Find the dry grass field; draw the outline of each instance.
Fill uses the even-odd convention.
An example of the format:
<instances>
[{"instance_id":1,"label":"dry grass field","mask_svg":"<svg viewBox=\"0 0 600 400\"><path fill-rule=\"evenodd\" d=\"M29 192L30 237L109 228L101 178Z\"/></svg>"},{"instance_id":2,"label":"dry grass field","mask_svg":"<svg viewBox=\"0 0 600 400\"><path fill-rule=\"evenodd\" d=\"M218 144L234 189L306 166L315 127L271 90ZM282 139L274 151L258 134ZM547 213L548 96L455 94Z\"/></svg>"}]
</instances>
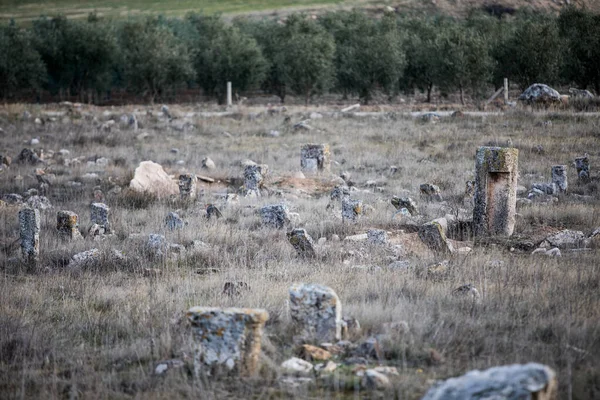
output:
<instances>
[{"instance_id":1,"label":"dry grass field","mask_svg":"<svg viewBox=\"0 0 600 400\"><path fill-rule=\"evenodd\" d=\"M51 121L40 106L10 105L0 111L0 153L13 157L13 163L0 174L0 194L21 193L39 186L32 166L14 162L22 148L31 147L46 154L45 174L52 177L47 194L54 208L41 211L40 264L33 268L19 261L17 206L4 205L0 210L0 397L4 399L41 398L141 398L264 399L287 398L377 398L420 399L434 381L493 366L534 361L549 365L557 372L560 399L600 399L600 250L562 251L562 257L552 258L525 252L519 242L540 242L547 233L566 228L589 234L600 226L600 182L578 183L572 160L588 152L594 179L600 160L600 118L548 112L511 111L501 115L446 117L433 125L397 112L365 117L330 115L324 109L292 107L286 112L269 114L264 107L243 108L227 117L198 116L203 106L171 106L172 122L160 116L160 107L86 108ZM470 213L472 209L462 200L466 181L474 178L475 150L484 144L519 148L519 186L550 180L551 165L568 164L569 192L554 202L519 207L515 236L508 242L476 246L468 240L460 245L474 248L470 253L448 256L445 267L415 239L415 225L448 214ZM409 329L385 341L379 358L368 363L395 366L400 373L386 391L365 390L349 365L295 387L283 383L279 365L299 351L293 341L287 302L289 285L298 282L320 283L334 288L343 303L343 316L357 318L363 330L349 338L355 344L383 333L384 323L405 321ZM270 314L263 340L260 372L256 378L195 379L193 372L193 344L185 313L192 306L265 308ZM184 203L176 198L158 198L129 191L128 184L139 161L157 161L173 176L188 172L214 177L215 183L199 182L198 202ZM68 210L78 213L83 236L90 222L89 205L101 194L110 208L113 236L64 243L56 233L56 211ZM262 226L257 210L262 205L284 202L294 214L293 226L305 228L319 244L317 259L299 259L283 231ZM368 212L355 224L342 223L339 208L328 211L329 193L343 172L350 173L354 197L363 200ZM239 199L239 203L223 205L222 196L238 192L243 174L242 162L248 159L269 165L265 197ZM329 143L332 153L331 173L302 179L295 174L300 170L300 145L307 143ZM154 258L144 248L150 233L164 234L169 242L187 245L198 239L204 243L174 257ZM386 229L402 249L343 240L373 228ZM418 219L397 215L389 200L396 194L417 199L422 216ZM67 263L74 254L94 248L100 249L106 260L93 265L73 267ZM429 204L419 197L419 184L427 182L440 186L445 202ZM470 282L482 293L479 304L451 296L453 289ZM188 223L182 230L170 231L165 227L165 216L175 210ZM159 376L153 371L160 360L179 359L185 365ZM309 117L311 111L323 112L324 118L310 119L311 131L293 130L292 124ZM227 281L248 283L249 288L234 296L222 293ZM121 115L138 110L139 130L118 123ZM205 204L218 204L224 218L205 219ZM202 169L202 159L208 156L217 164L215 170ZM99 126L111 118L117 122L108 133ZM78 165L65 166L63 160L81 157ZM408 268L390 267L393 261L406 261ZM90 162L103 157L109 160L107 167ZM29 120L21 117L26 109L33 115ZM120 250L124 257L114 258L112 250ZM60 149L69 149L70 155L59 156ZM39 144L30 145L31 138L39 138ZM47 122L36 125L36 116Z\"/></svg>"}]
</instances>

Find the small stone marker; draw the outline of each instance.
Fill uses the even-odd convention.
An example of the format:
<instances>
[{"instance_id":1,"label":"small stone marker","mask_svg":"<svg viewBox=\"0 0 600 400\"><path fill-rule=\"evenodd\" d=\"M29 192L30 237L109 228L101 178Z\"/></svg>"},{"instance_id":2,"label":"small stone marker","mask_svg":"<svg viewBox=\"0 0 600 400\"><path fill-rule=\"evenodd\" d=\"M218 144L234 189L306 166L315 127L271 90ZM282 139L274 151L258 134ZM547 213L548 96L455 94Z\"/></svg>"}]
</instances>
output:
<instances>
[{"instance_id":1,"label":"small stone marker","mask_svg":"<svg viewBox=\"0 0 600 400\"><path fill-rule=\"evenodd\" d=\"M90 209L91 207L91 220L92 224L96 224L103 230L102 234L106 234L110 233L110 226L108 218L110 209L106 204L100 203L92 203Z\"/></svg>"},{"instance_id":2,"label":"small stone marker","mask_svg":"<svg viewBox=\"0 0 600 400\"><path fill-rule=\"evenodd\" d=\"M316 253L314 247L314 242L310 235L306 231L305 229L295 229L287 233L287 236L289 241L297 252L300 257L309 258L315 257Z\"/></svg>"},{"instance_id":3,"label":"small stone marker","mask_svg":"<svg viewBox=\"0 0 600 400\"><path fill-rule=\"evenodd\" d=\"M402 210L402 208L406 208L407 211L412 215L417 215L418 213L417 205L415 201L411 198L409 197L402 198L395 196L393 196L391 200L392 205L398 210Z\"/></svg>"},{"instance_id":4,"label":"small stone marker","mask_svg":"<svg viewBox=\"0 0 600 400\"><path fill-rule=\"evenodd\" d=\"M209 372L214 374L224 371L234 371L246 376L253 375L257 372L258 362L264 325L269 317L267 311L260 309L228 308L194 307L187 312L187 317L191 324L196 348L194 358L194 368L197 376L208 366Z\"/></svg>"},{"instance_id":5,"label":"small stone marker","mask_svg":"<svg viewBox=\"0 0 600 400\"><path fill-rule=\"evenodd\" d=\"M268 172L268 166L265 164L260 165L256 164L252 164L246 166L244 170L244 183L245 195L249 197L261 197L260 189L262 186L264 181L264 177Z\"/></svg>"},{"instance_id":6,"label":"small stone marker","mask_svg":"<svg viewBox=\"0 0 600 400\"><path fill-rule=\"evenodd\" d=\"M174 212L170 212L166 217L165 219L165 223L168 229L172 231L178 229L182 229L185 225L184 221L180 218L178 214Z\"/></svg>"},{"instance_id":7,"label":"small stone marker","mask_svg":"<svg viewBox=\"0 0 600 400\"><path fill-rule=\"evenodd\" d=\"M68 240L76 240L82 238L81 234L78 229L78 215L70 211L63 211L65 210L57 212L57 228L59 235L62 238Z\"/></svg>"},{"instance_id":8,"label":"small stone marker","mask_svg":"<svg viewBox=\"0 0 600 400\"><path fill-rule=\"evenodd\" d=\"M350 199L349 197L342 197L342 221L348 221L355 222L363 212L363 203L359 200Z\"/></svg>"},{"instance_id":9,"label":"small stone marker","mask_svg":"<svg viewBox=\"0 0 600 400\"><path fill-rule=\"evenodd\" d=\"M589 160L588 156L583 156L585 157L579 157L575 159L575 164L577 171L578 177L580 181L585 182L589 181L590 175L589 168L590 168L589 164Z\"/></svg>"},{"instance_id":10,"label":"small stone marker","mask_svg":"<svg viewBox=\"0 0 600 400\"><path fill-rule=\"evenodd\" d=\"M341 303L336 293L329 287L317 284L307 284L302 283L291 286L289 290L290 298L290 312L291 318L299 330L301 338L307 340L315 339L324 342L334 342L341 339L342 316Z\"/></svg>"},{"instance_id":11,"label":"small stone marker","mask_svg":"<svg viewBox=\"0 0 600 400\"><path fill-rule=\"evenodd\" d=\"M195 174L180 174L178 183L181 199L186 200L192 200L196 198L196 184L197 180Z\"/></svg>"},{"instance_id":12,"label":"small stone marker","mask_svg":"<svg viewBox=\"0 0 600 400\"><path fill-rule=\"evenodd\" d=\"M556 398L558 385L556 379L555 372L547 366L536 363L529 363L495 367L483 371L477 370L471 371L462 376L438 382L426 393L422 400L478 400L483 398L492 399L526 399L549 400Z\"/></svg>"},{"instance_id":13,"label":"small stone marker","mask_svg":"<svg viewBox=\"0 0 600 400\"><path fill-rule=\"evenodd\" d=\"M424 224L419 228L418 235L422 242L428 246L435 254L451 254L453 251L453 247L446 237L442 224L439 222L434 220L434 221Z\"/></svg>"},{"instance_id":14,"label":"small stone marker","mask_svg":"<svg viewBox=\"0 0 600 400\"><path fill-rule=\"evenodd\" d=\"M567 169L567 165L556 165L551 167L552 182L557 188L560 193L564 193L568 190Z\"/></svg>"},{"instance_id":15,"label":"small stone marker","mask_svg":"<svg viewBox=\"0 0 600 400\"><path fill-rule=\"evenodd\" d=\"M305 172L314 172L329 171L330 167L330 152L328 144L306 144L301 147L301 169Z\"/></svg>"},{"instance_id":16,"label":"small stone marker","mask_svg":"<svg viewBox=\"0 0 600 400\"><path fill-rule=\"evenodd\" d=\"M428 183L425 183L420 185L420 190L421 194L425 199L429 200L438 201L442 201L442 198L440 188L436 185Z\"/></svg>"},{"instance_id":17,"label":"small stone marker","mask_svg":"<svg viewBox=\"0 0 600 400\"><path fill-rule=\"evenodd\" d=\"M279 229L281 229L285 226L290 223L290 217L288 209L286 205L282 204L276 205L269 205L265 206L260 209L260 213L262 220L262 224Z\"/></svg>"},{"instance_id":18,"label":"small stone marker","mask_svg":"<svg viewBox=\"0 0 600 400\"><path fill-rule=\"evenodd\" d=\"M21 247L23 258L28 262L37 262L39 257L39 243L40 221L40 215L39 210L31 208L24 208L19 211L18 217L19 219L20 235Z\"/></svg>"},{"instance_id":19,"label":"small stone marker","mask_svg":"<svg viewBox=\"0 0 600 400\"><path fill-rule=\"evenodd\" d=\"M474 200L473 220L474 236L493 236L497 235L506 236L512 235L514 229L516 208L518 164L518 150L514 148L486 147L480 147L476 154L476 190Z\"/></svg>"}]
</instances>

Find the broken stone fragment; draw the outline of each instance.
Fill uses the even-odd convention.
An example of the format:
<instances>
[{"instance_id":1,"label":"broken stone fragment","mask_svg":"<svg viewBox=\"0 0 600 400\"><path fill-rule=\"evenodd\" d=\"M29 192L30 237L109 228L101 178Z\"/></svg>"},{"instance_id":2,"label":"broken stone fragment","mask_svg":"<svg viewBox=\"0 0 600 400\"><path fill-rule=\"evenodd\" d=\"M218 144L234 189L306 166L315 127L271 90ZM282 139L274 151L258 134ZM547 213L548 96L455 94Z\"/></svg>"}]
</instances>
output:
<instances>
[{"instance_id":1,"label":"broken stone fragment","mask_svg":"<svg viewBox=\"0 0 600 400\"><path fill-rule=\"evenodd\" d=\"M269 205L265 206L260 209L260 214L264 225L279 229L283 228L290 223L290 215L287 206L283 204L276 205Z\"/></svg>"},{"instance_id":2,"label":"broken stone fragment","mask_svg":"<svg viewBox=\"0 0 600 400\"><path fill-rule=\"evenodd\" d=\"M351 199L348 197L344 197L342 200L342 220L344 221L355 222L360 216L363 212L363 203L359 200Z\"/></svg>"},{"instance_id":3,"label":"broken stone fragment","mask_svg":"<svg viewBox=\"0 0 600 400\"><path fill-rule=\"evenodd\" d=\"M418 235L422 242L428 246L435 254L449 254L453 253L454 249L451 243L448 241L444 232L444 228L440 221L437 220L424 224L419 228Z\"/></svg>"},{"instance_id":4,"label":"broken stone fragment","mask_svg":"<svg viewBox=\"0 0 600 400\"><path fill-rule=\"evenodd\" d=\"M401 198L397 196L393 196L391 200L392 205L399 211L404 208L412 215L418 215L418 210L416 202L412 198L408 197Z\"/></svg>"},{"instance_id":5,"label":"broken stone fragment","mask_svg":"<svg viewBox=\"0 0 600 400\"><path fill-rule=\"evenodd\" d=\"M81 234L78 229L78 215L72 212L63 210L57 213L57 228L59 236L64 239L69 240L75 240L82 239Z\"/></svg>"},{"instance_id":6,"label":"broken stone fragment","mask_svg":"<svg viewBox=\"0 0 600 400\"><path fill-rule=\"evenodd\" d=\"M307 233L305 229L295 229L287 233L288 240L297 252L300 257L309 258L315 257L316 254L315 249L315 245L313 240L309 234Z\"/></svg>"}]
</instances>

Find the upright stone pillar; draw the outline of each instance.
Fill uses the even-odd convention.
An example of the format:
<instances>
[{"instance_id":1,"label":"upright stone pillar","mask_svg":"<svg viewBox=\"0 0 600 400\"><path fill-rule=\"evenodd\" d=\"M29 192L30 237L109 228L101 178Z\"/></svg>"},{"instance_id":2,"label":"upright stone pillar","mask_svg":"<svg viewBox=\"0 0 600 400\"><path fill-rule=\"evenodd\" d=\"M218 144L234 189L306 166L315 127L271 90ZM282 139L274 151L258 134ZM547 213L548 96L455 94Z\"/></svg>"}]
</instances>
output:
<instances>
[{"instance_id":1,"label":"upright stone pillar","mask_svg":"<svg viewBox=\"0 0 600 400\"><path fill-rule=\"evenodd\" d=\"M247 376L254 375L257 371L258 363L261 347L261 341L264 326L269 317L268 313L261 309L197 307L193 307L187 312L187 317L191 324L196 348L194 358L195 373L199 375L204 369L213 374L221 372L235 372Z\"/></svg>"},{"instance_id":2,"label":"upright stone pillar","mask_svg":"<svg viewBox=\"0 0 600 400\"><path fill-rule=\"evenodd\" d=\"M301 170L307 172L313 172L329 171L330 167L330 152L328 144L306 144L301 147Z\"/></svg>"},{"instance_id":3,"label":"upright stone pillar","mask_svg":"<svg viewBox=\"0 0 600 400\"><path fill-rule=\"evenodd\" d=\"M556 165L552 166L551 173L552 179L552 183L556 185L557 190L561 193L565 193L568 189L567 170L567 165Z\"/></svg>"},{"instance_id":4,"label":"upright stone pillar","mask_svg":"<svg viewBox=\"0 0 600 400\"><path fill-rule=\"evenodd\" d=\"M345 221L355 222L360 216L363 212L363 203L359 200L350 199L349 197L344 197L342 200L342 219L345 223Z\"/></svg>"},{"instance_id":5,"label":"upright stone pillar","mask_svg":"<svg viewBox=\"0 0 600 400\"><path fill-rule=\"evenodd\" d=\"M82 238L81 234L78 229L78 215L70 211L63 211L65 210L57 212L57 229L60 237L66 240L76 240Z\"/></svg>"},{"instance_id":6,"label":"upright stone pillar","mask_svg":"<svg viewBox=\"0 0 600 400\"><path fill-rule=\"evenodd\" d=\"M257 165L259 164L253 164L251 165L247 165L244 170L244 187L245 195L249 197L261 197L260 188L263 186L264 178L268 171L268 166L265 164Z\"/></svg>"},{"instance_id":7,"label":"upright stone pillar","mask_svg":"<svg viewBox=\"0 0 600 400\"><path fill-rule=\"evenodd\" d=\"M486 147L480 147L476 154L476 171L473 222L474 236L509 236L513 233L515 222L518 163L518 150L514 148Z\"/></svg>"},{"instance_id":8,"label":"upright stone pillar","mask_svg":"<svg viewBox=\"0 0 600 400\"><path fill-rule=\"evenodd\" d=\"M180 174L178 183L181 199L186 200L191 200L195 199L196 195L196 184L197 180L195 174Z\"/></svg>"},{"instance_id":9,"label":"upright stone pillar","mask_svg":"<svg viewBox=\"0 0 600 400\"><path fill-rule=\"evenodd\" d=\"M91 203L91 223L97 225L104 231L100 233L106 234L110 233L109 214L110 208L106 204L100 203Z\"/></svg>"},{"instance_id":10,"label":"upright stone pillar","mask_svg":"<svg viewBox=\"0 0 600 400\"><path fill-rule=\"evenodd\" d=\"M307 284L301 283L291 286L289 290L290 298L290 312L291 318L298 330L302 339L307 340L318 340L319 342L334 342L341 339L342 316L341 303L336 293L330 288L326 286L315 284Z\"/></svg>"},{"instance_id":11,"label":"upright stone pillar","mask_svg":"<svg viewBox=\"0 0 600 400\"><path fill-rule=\"evenodd\" d=\"M20 236L22 255L25 261L31 263L36 263L39 258L39 243L40 221L40 215L39 210L31 208L24 208L19 211L18 216L19 220Z\"/></svg>"},{"instance_id":12,"label":"upright stone pillar","mask_svg":"<svg viewBox=\"0 0 600 400\"><path fill-rule=\"evenodd\" d=\"M579 157L575 159L575 165L576 167L579 180L583 182L588 182L590 177L589 167L589 158L586 156L582 157Z\"/></svg>"}]
</instances>

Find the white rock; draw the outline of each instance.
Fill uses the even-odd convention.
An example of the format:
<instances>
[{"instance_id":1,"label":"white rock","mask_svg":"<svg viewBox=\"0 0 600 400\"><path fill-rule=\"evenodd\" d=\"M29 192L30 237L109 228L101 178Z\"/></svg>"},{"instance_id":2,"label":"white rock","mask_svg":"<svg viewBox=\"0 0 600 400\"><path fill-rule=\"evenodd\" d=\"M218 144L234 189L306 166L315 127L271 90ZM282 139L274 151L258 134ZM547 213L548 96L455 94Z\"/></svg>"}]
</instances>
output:
<instances>
[{"instance_id":1,"label":"white rock","mask_svg":"<svg viewBox=\"0 0 600 400\"><path fill-rule=\"evenodd\" d=\"M139 164L135 171L134 177L130 183L129 187L136 192L143 192L152 194L158 197L162 197L179 194L179 188L177 183L169 177L162 167L162 166L151 161L144 161Z\"/></svg>"},{"instance_id":2,"label":"white rock","mask_svg":"<svg viewBox=\"0 0 600 400\"><path fill-rule=\"evenodd\" d=\"M306 373L310 373L313 369L313 365L306 361L299 358L294 357L284 361L281 365L281 367L288 372L301 373L305 374Z\"/></svg>"}]
</instances>

